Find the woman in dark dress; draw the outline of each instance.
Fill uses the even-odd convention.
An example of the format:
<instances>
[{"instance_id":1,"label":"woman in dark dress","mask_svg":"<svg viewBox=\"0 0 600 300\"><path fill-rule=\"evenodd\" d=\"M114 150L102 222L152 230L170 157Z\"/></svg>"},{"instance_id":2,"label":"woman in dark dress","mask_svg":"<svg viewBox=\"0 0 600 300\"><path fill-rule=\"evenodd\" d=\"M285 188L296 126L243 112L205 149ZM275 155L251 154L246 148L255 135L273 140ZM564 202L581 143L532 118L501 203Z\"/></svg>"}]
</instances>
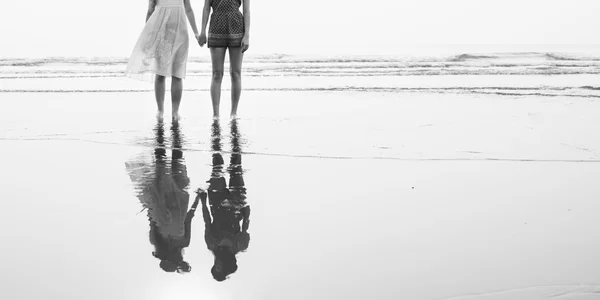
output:
<instances>
[{"instance_id":1,"label":"woman in dark dress","mask_svg":"<svg viewBox=\"0 0 600 300\"><path fill-rule=\"evenodd\" d=\"M230 71L232 86L231 97L232 101L231 110L231 117L235 118L236 115L242 88L241 81L241 74L243 54L249 47L250 13L250 0L205 0L202 19L202 27L198 41L201 46L208 42L208 47L211 53L212 69L211 96L213 107L213 117L218 118L219 114L221 90L221 84L224 72L225 51L229 48ZM210 22L208 36L206 34L206 27L210 16ZM240 6L243 6L243 13L239 11Z\"/></svg>"},{"instance_id":2,"label":"woman in dark dress","mask_svg":"<svg viewBox=\"0 0 600 300\"><path fill-rule=\"evenodd\" d=\"M200 190L198 196L201 200L205 225L205 241L209 250L213 252L215 259L211 272L215 280L222 281L237 270L237 263L236 254L244 251L248 248L250 237L248 232L249 224L250 209L246 201L246 190L243 179L243 171L241 163L241 154L240 139L236 119L231 122L231 134L232 152L229 166L227 171L229 175L229 187L224 176L224 161L221 154L220 135L220 128L216 120L213 124L212 148L214 152L213 157L213 166L208 192Z\"/></svg>"}]
</instances>

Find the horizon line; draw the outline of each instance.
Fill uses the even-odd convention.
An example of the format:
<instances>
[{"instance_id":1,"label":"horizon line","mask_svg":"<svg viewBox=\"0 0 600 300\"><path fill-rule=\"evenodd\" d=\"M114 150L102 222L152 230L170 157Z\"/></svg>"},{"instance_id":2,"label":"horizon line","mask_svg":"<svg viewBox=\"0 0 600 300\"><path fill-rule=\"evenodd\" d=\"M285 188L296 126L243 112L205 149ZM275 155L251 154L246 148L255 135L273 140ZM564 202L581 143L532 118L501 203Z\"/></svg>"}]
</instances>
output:
<instances>
[{"instance_id":1,"label":"horizon line","mask_svg":"<svg viewBox=\"0 0 600 300\"><path fill-rule=\"evenodd\" d=\"M403 51L429 48L432 50L436 49L443 50L443 48L474 47L483 48L506 47L561 47L574 48L581 47L583 48L596 47L600 48L600 44L414 44L398 45L398 49L388 49L384 51L374 51L369 53L364 51L349 52L315 51L294 52L290 51L260 52L244 54L250 58L255 58L276 56L299 57L305 56L316 57L324 57L341 56L348 57L401 56L419 56L421 53L408 53ZM85 54L81 55L38 55L6 56L0 55L0 60L17 59L55 59L66 58L105 59L124 59L129 57L129 55L116 56L112 55ZM534 52L545 53L553 53L552 49L536 51L527 51L523 49L516 49L512 50L500 49L503 51L493 51L499 49L488 49L492 51L487 53L530 53ZM451 54L445 53L437 53L437 55L450 55L473 54L485 53L477 51L483 49L473 49L473 52L466 49L446 49L451 51L457 50ZM189 55L188 58L196 58L205 57L211 59L206 55ZM425 52L421 55L436 55L436 53Z\"/></svg>"}]
</instances>

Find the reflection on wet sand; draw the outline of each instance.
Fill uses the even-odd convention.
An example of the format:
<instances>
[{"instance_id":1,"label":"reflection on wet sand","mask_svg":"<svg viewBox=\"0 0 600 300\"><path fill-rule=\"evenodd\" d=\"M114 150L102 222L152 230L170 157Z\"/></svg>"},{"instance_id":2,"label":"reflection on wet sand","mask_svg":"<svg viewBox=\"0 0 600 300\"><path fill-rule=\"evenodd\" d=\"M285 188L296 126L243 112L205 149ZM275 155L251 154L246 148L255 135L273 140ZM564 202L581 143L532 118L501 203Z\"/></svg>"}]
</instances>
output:
<instances>
[{"instance_id":1,"label":"reflection on wet sand","mask_svg":"<svg viewBox=\"0 0 600 300\"><path fill-rule=\"evenodd\" d=\"M190 272L191 266L183 259L183 249L189 246L191 234L191 223L198 201L197 199L188 212L189 196L187 190L190 181L187 175L187 171L181 148L182 140L179 124L175 123L171 128L171 159L168 159L165 144L165 133L163 121L159 121L154 129L155 137L155 148L151 159L140 159L126 163L127 170L138 192L137 197L147 211L150 226L149 235L150 242L154 247L153 256L160 260L160 268L167 272Z\"/></svg>"},{"instance_id":2,"label":"reflection on wet sand","mask_svg":"<svg viewBox=\"0 0 600 300\"><path fill-rule=\"evenodd\" d=\"M202 209L205 225L205 241L209 250L214 254L214 266L210 269L214 279L218 281L224 281L238 269L236 254L244 251L249 247L250 236L248 232L249 224L250 209L246 201L246 189L244 184L240 141L241 137L239 131L237 121L233 120L230 125L231 144L232 148L229 166L226 171L229 175L229 186L227 184L224 172L224 160L222 155L221 132L219 121L214 121L212 127L212 141L211 146L213 151L212 160L212 172L207 192L201 191L199 195L202 203Z\"/></svg>"}]
</instances>

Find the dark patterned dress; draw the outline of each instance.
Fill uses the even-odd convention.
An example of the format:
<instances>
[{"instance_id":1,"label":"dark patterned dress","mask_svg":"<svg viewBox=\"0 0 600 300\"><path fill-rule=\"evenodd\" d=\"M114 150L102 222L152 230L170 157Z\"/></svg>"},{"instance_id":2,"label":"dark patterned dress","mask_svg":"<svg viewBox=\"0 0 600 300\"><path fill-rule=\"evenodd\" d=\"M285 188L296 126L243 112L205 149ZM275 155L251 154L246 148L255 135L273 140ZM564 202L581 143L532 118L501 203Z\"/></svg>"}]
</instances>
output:
<instances>
[{"instance_id":1,"label":"dark patterned dress","mask_svg":"<svg viewBox=\"0 0 600 300\"><path fill-rule=\"evenodd\" d=\"M240 47L245 30L243 14L239 10L243 0L212 0L212 12L210 20L208 38L208 48L219 47Z\"/></svg>"}]
</instances>

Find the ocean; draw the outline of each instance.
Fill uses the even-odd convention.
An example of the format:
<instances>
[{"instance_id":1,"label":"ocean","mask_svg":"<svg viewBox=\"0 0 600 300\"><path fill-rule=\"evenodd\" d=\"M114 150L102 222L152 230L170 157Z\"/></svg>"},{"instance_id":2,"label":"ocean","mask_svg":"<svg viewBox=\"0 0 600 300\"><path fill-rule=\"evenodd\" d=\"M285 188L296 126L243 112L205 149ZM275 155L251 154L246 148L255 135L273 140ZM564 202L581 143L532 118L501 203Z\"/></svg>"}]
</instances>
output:
<instances>
[{"instance_id":1,"label":"ocean","mask_svg":"<svg viewBox=\"0 0 600 300\"><path fill-rule=\"evenodd\" d=\"M437 48L398 55L290 55L283 54L249 55L245 58L243 69L245 90L264 91L368 91L488 94L512 96L565 96L581 98L600 98L600 87L594 75L600 74L600 47L560 47L561 52L538 52L525 50L540 50L524 48L517 51L496 48L490 49L484 48L477 52L455 52L463 49L443 49ZM153 86L122 77L128 58L97 58L55 57L51 58L0 58L0 92L138 92L151 91ZM208 91L211 72L210 57L189 57L185 91ZM227 89L227 77L224 82Z\"/></svg>"}]
</instances>

